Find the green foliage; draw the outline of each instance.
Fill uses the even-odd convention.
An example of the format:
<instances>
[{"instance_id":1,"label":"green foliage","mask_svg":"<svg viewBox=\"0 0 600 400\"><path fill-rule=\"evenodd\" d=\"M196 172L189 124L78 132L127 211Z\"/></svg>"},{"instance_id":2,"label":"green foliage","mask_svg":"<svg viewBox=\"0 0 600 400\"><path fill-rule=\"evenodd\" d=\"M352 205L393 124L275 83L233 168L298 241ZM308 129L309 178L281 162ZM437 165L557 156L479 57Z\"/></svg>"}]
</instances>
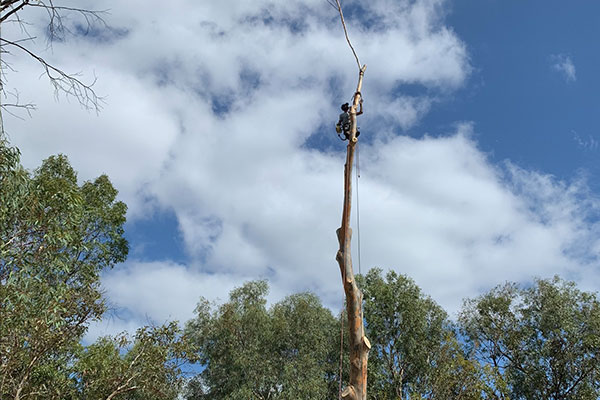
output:
<instances>
[{"instance_id":1,"label":"green foliage","mask_svg":"<svg viewBox=\"0 0 600 400\"><path fill-rule=\"evenodd\" d=\"M126 209L124 204L115 200L117 193L105 176L79 186L74 171L64 156L49 157L32 175L19 166L18 152L1 143L0 210L0 351L2 356L0 390L2 396L23 397L30 392L43 393L50 398L55 388L65 385L64 373L56 366L69 361L68 350L78 343L85 331L89 321L100 317L105 308L97 285L100 271L124 260L127 254L127 243L122 236Z\"/></svg>"},{"instance_id":2,"label":"green foliage","mask_svg":"<svg viewBox=\"0 0 600 400\"><path fill-rule=\"evenodd\" d=\"M207 368L188 387L187 399L242 399L251 398L290 399L294 398L313 399L333 398L338 389L331 384L336 378L335 374L339 352L332 351L335 343L339 343L339 324L314 294L304 293L291 296L267 309L265 297L269 288L264 280L247 283L231 292L229 301L214 310L206 300L201 300L196 310L197 317L188 323L186 330L191 339L198 347L201 363Z\"/></svg>"},{"instance_id":3,"label":"green foliage","mask_svg":"<svg viewBox=\"0 0 600 400\"><path fill-rule=\"evenodd\" d=\"M302 293L290 296L272 307L271 314L275 351L278 356L276 366L280 373L278 380L282 384L279 398L288 399L297 397L298 393L311 393L307 398L320 399L331 397L331 390L337 391L337 386L328 384L336 381L339 352L337 344L339 340L339 323L334 319L329 311L323 308L318 297L308 293Z\"/></svg>"},{"instance_id":4,"label":"green foliage","mask_svg":"<svg viewBox=\"0 0 600 400\"><path fill-rule=\"evenodd\" d=\"M467 302L460 317L463 328L479 358L494 372L495 395L499 398L524 399L597 399L600 395L600 305L594 294L579 291L573 283L563 281L556 277L551 280L537 280L532 287L521 288L514 284L505 284L476 299Z\"/></svg>"},{"instance_id":5,"label":"green foliage","mask_svg":"<svg viewBox=\"0 0 600 400\"><path fill-rule=\"evenodd\" d=\"M100 272L126 259L129 246L123 236L126 206L116 200L117 192L105 175L79 186L76 174L64 156L49 157L32 175L19 165L19 152L0 139L0 399L176 399L182 377L179 368L183 358L193 359L188 345L174 323L161 327L140 329L132 342L124 336L117 338L104 338L84 349L80 343L90 321L100 319L105 309L99 286Z\"/></svg>"},{"instance_id":6,"label":"green foliage","mask_svg":"<svg viewBox=\"0 0 600 400\"><path fill-rule=\"evenodd\" d=\"M358 277L359 283L364 295L364 314L366 321L366 333L373 345L369 357L369 397L376 399L424 398L437 399L464 398L471 399L480 398L479 377L480 373L478 365L465 356L443 309L430 298L422 294L421 290L411 279L391 271L383 278L381 269L371 269L365 277Z\"/></svg>"},{"instance_id":7,"label":"green foliage","mask_svg":"<svg viewBox=\"0 0 600 400\"><path fill-rule=\"evenodd\" d=\"M86 399L140 399L157 400L177 398L182 382L180 366L185 362L190 346L181 335L176 323L151 328L147 327L139 329L132 341L125 335L115 338L106 337L80 351L78 358L73 367L73 375L79 397Z\"/></svg>"},{"instance_id":8,"label":"green foliage","mask_svg":"<svg viewBox=\"0 0 600 400\"><path fill-rule=\"evenodd\" d=\"M376 400L399 399L479 400L485 399L597 399L599 395L600 308L595 295L577 290L574 284L558 280L538 280L533 287L521 289L513 283L501 286L478 298L467 302L460 316L460 330L448 321L446 313L409 278L389 271L384 278L380 269L373 269L365 277L356 277L364 294L364 314L366 321L366 333L372 344L369 360L368 397ZM260 281L249 283L233 291L228 302L216 308L203 299L198 306L196 318L188 323L186 330L197 349L204 371L187 385L185 399L235 399L258 398L285 399L337 398L340 326L314 295L304 293L291 296L269 308L266 307L267 283ZM343 370L349 369L346 358Z\"/></svg>"},{"instance_id":9,"label":"green foliage","mask_svg":"<svg viewBox=\"0 0 600 400\"><path fill-rule=\"evenodd\" d=\"M250 282L232 291L228 302L217 307L202 299L183 335L176 323L139 329L135 336L104 337L86 348L80 343L90 321L100 319L105 309L99 286L99 273L125 260L129 248L123 234L126 206L117 200L117 192L105 175L79 185L76 174L64 156L52 156L31 174L19 165L19 152L0 137L0 399L40 399L173 400L180 396L183 378L181 364L199 361L205 370L185 385L185 399L321 399L338 397L340 324L312 293L299 293L267 308L268 284L264 281ZM369 399L469 399L594 400L600 398L600 303L594 294L579 291L574 284L558 279L535 281L534 285L524 288L508 283L466 303L459 317L460 331L448 321L446 313L409 278L375 269L357 280L364 293L365 332L372 344L369 360ZM346 328L343 370L348 371Z\"/></svg>"}]
</instances>

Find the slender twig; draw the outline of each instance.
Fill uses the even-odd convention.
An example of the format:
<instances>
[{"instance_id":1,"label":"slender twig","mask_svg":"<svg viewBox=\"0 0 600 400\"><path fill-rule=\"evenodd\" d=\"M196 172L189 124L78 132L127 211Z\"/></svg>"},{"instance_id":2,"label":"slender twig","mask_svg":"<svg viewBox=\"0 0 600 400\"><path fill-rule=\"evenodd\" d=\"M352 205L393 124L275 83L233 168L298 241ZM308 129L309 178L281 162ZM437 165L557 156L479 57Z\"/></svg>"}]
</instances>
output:
<instances>
[{"instance_id":1,"label":"slender twig","mask_svg":"<svg viewBox=\"0 0 600 400\"><path fill-rule=\"evenodd\" d=\"M327 0L327 1L334 9L338 10L338 6L331 0Z\"/></svg>"},{"instance_id":2,"label":"slender twig","mask_svg":"<svg viewBox=\"0 0 600 400\"><path fill-rule=\"evenodd\" d=\"M53 1L49 0L49 4L44 4L43 2L36 4L29 4L30 6L35 7L42 8L47 12L49 20L48 29L49 27L49 36L50 42L54 39L63 37L64 33L70 31L63 23L63 18L60 12L63 11L79 13L85 19L87 26L86 34L94 22L100 22L104 27L108 26L106 22L101 15L109 12L106 10L89 10L75 7L61 6L55 5Z\"/></svg>"},{"instance_id":3,"label":"slender twig","mask_svg":"<svg viewBox=\"0 0 600 400\"><path fill-rule=\"evenodd\" d=\"M89 10L80 8L63 6L58 6L52 5L51 7L46 5L40 4L30 4L30 6L45 8L51 8L54 10L72 11L82 13L80 14L90 15L95 17L103 22L105 22L98 14L105 14L109 12L109 9L101 10Z\"/></svg>"},{"instance_id":4,"label":"slender twig","mask_svg":"<svg viewBox=\"0 0 600 400\"><path fill-rule=\"evenodd\" d=\"M35 38L26 30L27 23L20 18L24 9L30 6L43 9L48 14L48 47L51 48L53 40L63 38L66 33L72 33L67 25L63 23L63 13L71 12L80 14L86 22L88 31L95 23L99 23L104 27L108 26L103 17L107 10L89 10L84 8L65 6L57 4L57 0L0 0L0 22L3 26L7 23L17 22L26 39L8 40L0 35L0 53L9 55L11 46L25 52L39 62L42 66L46 75L54 87L56 97L61 91L68 95L74 96L84 108L100 111L103 99L97 96L92 87L96 79L90 84L85 84L78 78L79 74L68 74L47 62L40 56L20 43L26 40L31 40ZM5 91L4 85L6 81L4 73L6 69L10 69L10 65L4 60L0 60L0 93ZM5 109L7 104L0 104L0 108ZM25 105L26 110L31 110L30 105Z\"/></svg>"},{"instance_id":5,"label":"slender twig","mask_svg":"<svg viewBox=\"0 0 600 400\"><path fill-rule=\"evenodd\" d=\"M16 42L0 38L0 42L16 47L29 55L40 63L44 69L45 74L50 80L57 91L62 91L77 98L81 105L88 109L94 108L97 112L101 109L99 102L103 100L97 96L92 87L95 83L95 79L91 84L85 84L81 81L73 76L68 74L48 63L44 59L23 46Z\"/></svg>"},{"instance_id":6,"label":"slender twig","mask_svg":"<svg viewBox=\"0 0 600 400\"><path fill-rule=\"evenodd\" d=\"M361 64L358 57L356 52L349 38L346 25L345 22L341 5L340 0L335 0L336 4L336 7L339 13L344 31L345 36L348 44L351 49L354 56L356 60L359 70L361 69Z\"/></svg>"},{"instance_id":7,"label":"slender twig","mask_svg":"<svg viewBox=\"0 0 600 400\"><path fill-rule=\"evenodd\" d=\"M24 109L30 117L31 115L31 111L36 109L36 105L31 103L21 104L19 101L19 92L15 90L15 92L9 92L2 89L0 92L0 97L7 99L9 95L14 98L14 103L0 102L0 108L5 111L9 114L19 119L23 120L23 118L16 114L10 111L9 107L10 108ZM2 78L2 83L4 82Z\"/></svg>"}]
</instances>

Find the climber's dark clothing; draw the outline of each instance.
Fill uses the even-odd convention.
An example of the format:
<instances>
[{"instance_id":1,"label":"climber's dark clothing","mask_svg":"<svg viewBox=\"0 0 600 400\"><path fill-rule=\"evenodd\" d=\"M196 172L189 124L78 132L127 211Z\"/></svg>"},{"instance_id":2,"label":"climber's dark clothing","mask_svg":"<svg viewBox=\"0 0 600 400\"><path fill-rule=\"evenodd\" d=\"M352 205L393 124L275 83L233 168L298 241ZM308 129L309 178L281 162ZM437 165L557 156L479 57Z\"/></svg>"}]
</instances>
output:
<instances>
[{"instance_id":1,"label":"climber's dark clothing","mask_svg":"<svg viewBox=\"0 0 600 400\"><path fill-rule=\"evenodd\" d=\"M339 115L338 125L340 125L342 129L342 130L345 134L350 131L350 116L348 112L344 112Z\"/></svg>"},{"instance_id":2,"label":"climber's dark clothing","mask_svg":"<svg viewBox=\"0 0 600 400\"><path fill-rule=\"evenodd\" d=\"M336 129L339 137L339 133L343 132L346 140L350 139L351 122L350 115L350 111L351 109L348 103L346 103L341 106L341 108L344 112L339 115L339 119L336 125ZM362 98L360 104L360 110L356 114L356 116L363 114L362 103ZM357 138L361 134L357 129L355 137Z\"/></svg>"}]
</instances>

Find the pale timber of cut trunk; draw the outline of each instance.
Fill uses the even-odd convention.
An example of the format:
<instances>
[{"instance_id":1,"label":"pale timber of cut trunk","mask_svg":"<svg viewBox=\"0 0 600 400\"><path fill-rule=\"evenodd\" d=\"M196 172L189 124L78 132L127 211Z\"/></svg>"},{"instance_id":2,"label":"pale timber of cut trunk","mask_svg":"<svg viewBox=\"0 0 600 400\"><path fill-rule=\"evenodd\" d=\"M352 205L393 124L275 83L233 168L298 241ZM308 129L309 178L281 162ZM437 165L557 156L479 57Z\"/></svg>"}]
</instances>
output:
<instances>
[{"instance_id":1,"label":"pale timber of cut trunk","mask_svg":"<svg viewBox=\"0 0 600 400\"><path fill-rule=\"evenodd\" d=\"M346 306L349 324L350 370L348 386L342 391L342 398L349 400L366 400L367 386L367 370L368 354L371 347L370 343L364 334L364 328L362 314L362 293L357 286L354 278L351 254L351 230L350 226L351 194L351 185L352 169L356 140L356 109L359 103L363 77L366 65L360 69L357 89L350 112L351 129L349 142L347 148L347 155L344 173L344 199L341 228L336 231L340 247L336 256L341 272L344 290L346 295Z\"/></svg>"}]
</instances>

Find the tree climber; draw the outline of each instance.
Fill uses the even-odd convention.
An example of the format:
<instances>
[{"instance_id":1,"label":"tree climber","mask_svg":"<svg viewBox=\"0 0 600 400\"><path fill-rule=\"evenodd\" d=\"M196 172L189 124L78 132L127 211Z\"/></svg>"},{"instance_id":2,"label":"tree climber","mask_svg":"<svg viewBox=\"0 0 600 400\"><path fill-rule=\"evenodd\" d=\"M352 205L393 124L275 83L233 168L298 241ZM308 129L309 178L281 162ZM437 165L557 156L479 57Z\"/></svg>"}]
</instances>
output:
<instances>
[{"instance_id":1,"label":"tree climber","mask_svg":"<svg viewBox=\"0 0 600 400\"><path fill-rule=\"evenodd\" d=\"M344 112L340 114L338 122L336 125L336 131L339 135L343 131L345 139L341 140L349 140L350 136L351 123L350 116L350 109L349 103L345 103L340 107ZM363 114L363 100L361 95L359 103L360 107L359 110L356 114L356 116ZM360 133L357 128L356 137L359 137Z\"/></svg>"}]
</instances>

